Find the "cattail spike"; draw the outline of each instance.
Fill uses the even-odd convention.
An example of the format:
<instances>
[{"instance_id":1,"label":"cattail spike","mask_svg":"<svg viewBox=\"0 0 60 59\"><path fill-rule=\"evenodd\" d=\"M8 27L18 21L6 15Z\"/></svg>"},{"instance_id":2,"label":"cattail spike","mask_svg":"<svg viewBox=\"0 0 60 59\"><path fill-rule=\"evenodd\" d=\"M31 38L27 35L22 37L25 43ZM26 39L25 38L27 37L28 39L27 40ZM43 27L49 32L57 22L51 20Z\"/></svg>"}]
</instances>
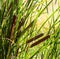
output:
<instances>
[{"instance_id":1,"label":"cattail spike","mask_svg":"<svg viewBox=\"0 0 60 59\"><path fill-rule=\"evenodd\" d=\"M27 41L26 43L29 43L43 36L45 34L42 33L28 40Z\"/></svg>"},{"instance_id":2,"label":"cattail spike","mask_svg":"<svg viewBox=\"0 0 60 59\"><path fill-rule=\"evenodd\" d=\"M31 45L31 47L33 47L46 40L51 37L49 36L51 35L47 35L47 36L39 40Z\"/></svg>"},{"instance_id":3,"label":"cattail spike","mask_svg":"<svg viewBox=\"0 0 60 59\"><path fill-rule=\"evenodd\" d=\"M14 28L16 20L16 15L14 15L12 21L12 23L10 33L10 39L12 37L14 32Z\"/></svg>"},{"instance_id":4,"label":"cattail spike","mask_svg":"<svg viewBox=\"0 0 60 59\"><path fill-rule=\"evenodd\" d=\"M14 15L12 20L11 31L15 23L16 19L16 15Z\"/></svg>"}]
</instances>

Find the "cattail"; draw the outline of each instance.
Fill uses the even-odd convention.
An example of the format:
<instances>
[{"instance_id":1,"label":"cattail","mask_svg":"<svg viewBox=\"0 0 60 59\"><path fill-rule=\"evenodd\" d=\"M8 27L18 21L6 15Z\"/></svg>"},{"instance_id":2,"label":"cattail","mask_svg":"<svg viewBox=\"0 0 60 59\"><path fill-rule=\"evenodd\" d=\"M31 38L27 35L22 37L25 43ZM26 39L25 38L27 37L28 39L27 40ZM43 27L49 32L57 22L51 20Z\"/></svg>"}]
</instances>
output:
<instances>
[{"instance_id":1,"label":"cattail","mask_svg":"<svg viewBox=\"0 0 60 59\"><path fill-rule=\"evenodd\" d=\"M12 20L11 31L12 29L15 24L16 19L16 15L14 15Z\"/></svg>"},{"instance_id":2,"label":"cattail","mask_svg":"<svg viewBox=\"0 0 60 59\"><path fill-rule=\"evenodd\" d=\"M16 15L13 15L13 19L12 23L14 24L16 20Z\"/></svg>"},{"instance_id":3,"label":"cattail","mask_svg":"<svg viewBox=\"0 0 60 59\"><path fill-rule=\"evenodd\" d=\"M39 38L45 34L42 33L26 41L26 43L29 43Z\"/></svg>"},{"instance_id":4,"label":"cattail","mask_svg":"<svg viewBox=\"0 0 60 59\"><path fill-rule=\"evenodd\" d=\"M14 15L12 21L12 23L10 33L11 38L12 37L14 30L14 28L16 20L16 15Z\"/></svg>"},{"instance_id":5,"label":"cattail","mask_svg":"<svg viewBox=\"0 0 60 59\"><path fill-rule=\"evenodd\" d=\"M50 38L50 35L47 35L47 36L39 40L31 45L31 47L33 47L44 41L49 38Z\"/></svg>"}]
</instances>

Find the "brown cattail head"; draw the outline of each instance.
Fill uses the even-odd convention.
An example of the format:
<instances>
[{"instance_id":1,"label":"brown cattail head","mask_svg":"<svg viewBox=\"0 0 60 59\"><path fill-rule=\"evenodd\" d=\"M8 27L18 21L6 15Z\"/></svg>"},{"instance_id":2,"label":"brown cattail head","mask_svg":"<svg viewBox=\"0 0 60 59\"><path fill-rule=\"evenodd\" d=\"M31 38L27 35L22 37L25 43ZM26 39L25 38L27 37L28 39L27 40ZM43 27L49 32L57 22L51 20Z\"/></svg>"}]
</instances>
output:
<instances>
[{"instance_id":1,"label":"brown cattail head","mask_svg":"<svg viewBox=\"0 0 60 59\"><path fill-rule=\"evenodd\" d=\"M15 24L16 20L16 15L13 15L12 23L11 28L12 30L12 28Z\"/></svg>"},{"instance_id":2,"label":"brown cattail head","mask_svg":"<svg viewBox=\"0 0 60 59\"><path fill-rule=\"evenodd\" d=\"M15 24L17 16L16 18L16 15L14 15L12 21L13 19L12 24Z\"/></svg>"},{"instance_id":3,"label":"brown cattail head","mask_svg":"<svg viewBox=\"0 0 60 59\"><path fill-rule=\"evenodd\" d=\"M26 41L26 43L29 43L43 36L45 34L42 33Z\"/></svg>"},{"instance_id":4,"label":"brown cattail head","mask_svg":"<svg viewBox=\"0 0 60 59\"><path fill-rule=\"evenodd\" d=\"M16 15L13 15L12 23L10 33L10 37L13 35L15 23L16 21Z\"/></svg>"},{"instance_id":5,"label":"brown cattail head","mask_svg":"<svg viewBox=\"0 0 60 59\"><path fill-rule=\"evenodd\" d=\"M33 47L44 41L49 38L50 38L50 35L48 35L43 38L34 43L31 44L31 47Z\"/></svg>"}]
</instances>

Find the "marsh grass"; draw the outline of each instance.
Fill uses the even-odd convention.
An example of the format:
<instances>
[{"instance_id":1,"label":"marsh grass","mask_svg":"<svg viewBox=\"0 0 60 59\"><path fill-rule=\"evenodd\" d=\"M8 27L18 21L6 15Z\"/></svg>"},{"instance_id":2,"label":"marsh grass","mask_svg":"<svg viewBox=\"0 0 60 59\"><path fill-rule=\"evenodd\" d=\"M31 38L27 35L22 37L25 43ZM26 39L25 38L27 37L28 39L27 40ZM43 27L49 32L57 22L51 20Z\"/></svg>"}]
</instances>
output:
<instances>
[{"instance_id":1,"label":"marsh grass","mask_svg":"<svg viewBox=\"0 0 60 59\"><path fill-rule=\"evenodd\" d=\"M0 0L0 59L60 59L60 0ZM46 14L47 16L48 17L44 16L41 19L42 14L43 15ZM56 6L58 7L53 7ZM38 23L39 21L39 25Z\"/></svg>"}]
</instances>

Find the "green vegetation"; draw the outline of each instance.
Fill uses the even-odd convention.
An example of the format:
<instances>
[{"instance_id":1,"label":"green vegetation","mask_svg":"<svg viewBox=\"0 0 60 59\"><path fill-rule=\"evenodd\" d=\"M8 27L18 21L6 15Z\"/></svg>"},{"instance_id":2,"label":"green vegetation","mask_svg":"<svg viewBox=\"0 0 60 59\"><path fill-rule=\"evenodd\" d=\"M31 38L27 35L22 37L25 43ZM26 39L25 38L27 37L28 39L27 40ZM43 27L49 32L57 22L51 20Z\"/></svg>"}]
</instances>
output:
<instances>
[{"instance_id":1,"label":"green vegetation","mask_svg":"<svg viewBox=\"0 0 60 59\"><path fill-rule=\"evenodd\" d=\"M0 0L0 59L60 59L60 0Z\"/></svg>"}]
</instances>

